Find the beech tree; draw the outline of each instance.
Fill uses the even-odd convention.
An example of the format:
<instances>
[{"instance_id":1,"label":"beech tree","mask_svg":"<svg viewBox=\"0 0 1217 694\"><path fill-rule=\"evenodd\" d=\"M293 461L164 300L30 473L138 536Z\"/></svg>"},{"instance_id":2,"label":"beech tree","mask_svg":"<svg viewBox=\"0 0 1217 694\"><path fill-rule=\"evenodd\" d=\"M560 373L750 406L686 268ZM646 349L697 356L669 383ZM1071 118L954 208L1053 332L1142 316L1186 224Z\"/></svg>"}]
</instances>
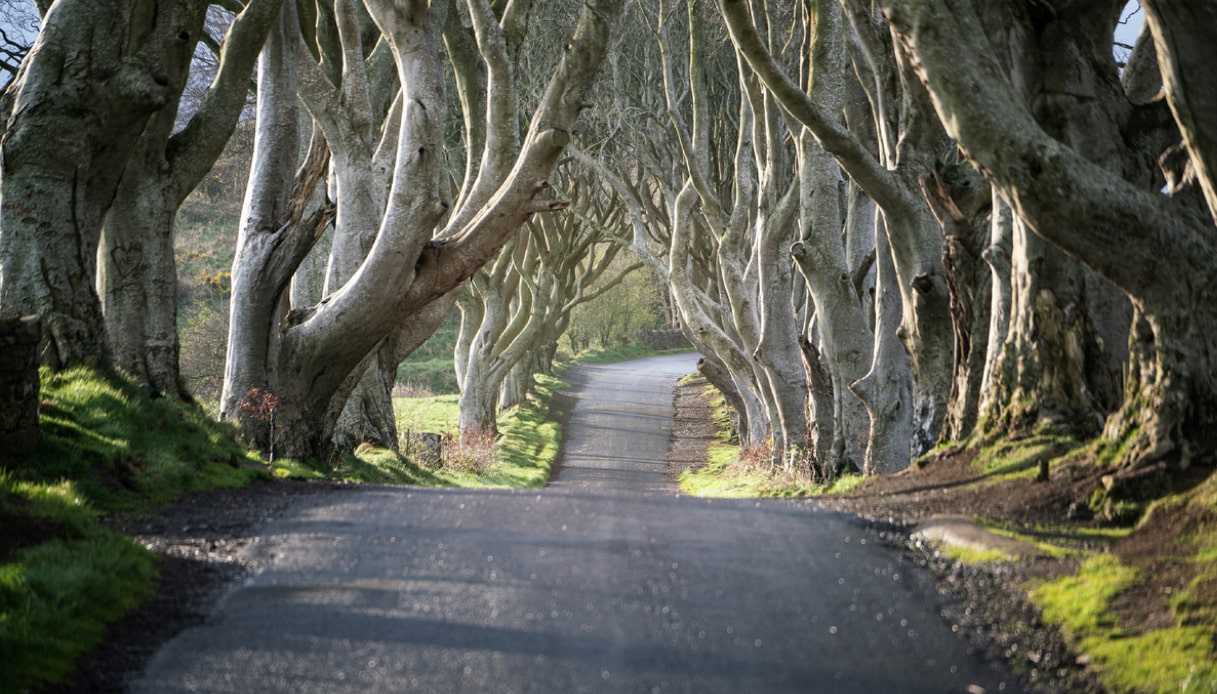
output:
<instances>
[{"instance_id":1,"label":"beech tree","mask_svg":"<svg viewBox=\"0 0 1217 694\"><path fill-rule=\"evenodd\" d=\"M240 13L223 43L219 72L199 108L183 129L175 121L196 46L206 39L203 23L211 3L201 1L173 3L135 2L103 7L60 2L50 7L33 56L4 100L18 109L7 125L3 179L9 211L2 218L6 310L43 313L47 325L44 363L61 367L79 363L118 367L159 392L185 395L178 382L177 280L173 262L173 220L182 201L204 175L227 141L244 101L255 57L281 0L252 0ZM94 11L117 13L98 25Z\"/></svg>"},{"instance_id":2,"label":"beech tree","mask_svg":"<svg viewBox=\"0 0 1217 694\"><path fill-rule=\"evenodd\" d=\"M901 334L913 367L916 433L911 452L914 456L939 439L966 438L979 422L987 435L1002 435L1049 424L1077 435L1088 435L1119 402L1118 373L1126 353L1122 345L1129 321L1128 304L1104 281L1026 232L1021 218L1010 214L943 135L929 102L901 52L895 51L882 20L864 3L842 2L854 39L852 70L839 94L861 86L868 99L870 118L852 117L849 99L833 98L821 84L844 71L829 58L845 32L831 21L839 12L837 2L806 3L815 44L809 47L814 81L804 88L779 67L756 29L761 6L740 0L722 0L721 6L737 46L777 98L879 206L890 241L904 312ZM1042 120L1053 123L1056 135L1114 170L1128 164L1108 143L1119 139L1118 111L1108 107L1113 91L1094 101L1095 86L1114 74L1110 39L1114 21L1083 12L1068 12L1065 19L1035 27L1041 38L1010 43L1004 50L1017 65L1014 80ZM901 389L872 387L891 359L874 360L872 376L850 384L874 416L899 416L898 399L889 402L888 415L880 415L871 398L894 396ZM895 446L872 440L868 466L901 467ZM856 335L824 352L829 361L859 340ZM880 168L866 150L869 134L877 137ZM813 287L833 270L806 273ZM940 338L952 327L953 349L948 351ZM812 296L822 296L828 289L821 284ZM880 329L875 339L887 339L888 331Z\"/></svg>"},{"instance_id":3,"label":"beech tree","mask_svg":"<svg viewBox=\"0 0 1217 694\"><path fill-rule=\"evenodd\" d=\"M303 210L312 190L306 175L293 187L290 172L298 149L294 117L297 64L303 59L302 81L316 84L317 71L310 67L291 6L268 40L259 71L258 138L234 269L230 340L222 408L223 416L246 420L248 433L266 429L251 422L255 398L271 399L275 409L277 447L290 456L320 455L328 449L338 414L380 343L405 327L424 332L423 313L467 279L503 246L532 214L564 208L567 203L547 199L547 179L565 145L609 43L623 0L585 2L576 29L522 137L517 134L518 97L505 56L512 30L529 3L512 3L503 8L478 0L467 3L478 53L487 66L488 88L484 103L474 93L462 92L461 101L480 112L487 130L474 180L453 197L444 156L447 104L444 92L445 53L440 48L441 34L455 10L450 3L369 1L365 5L380 34L369 34L393 61L399 88L382 131L372 131L371 96L363 86L376 51L366 52L354 2L340 0L334 4L341 47L340 83L320 72L343 96L335 101L360 118L347 124L366 133L358 147L347 143L319 117L320 131L334 153L333 186L337 191L335 239L348 234L348 223L373 232L367 253L349 278L314 306L291 307L286 300L290 278L325 221L324 207L304 219ZM388 165L374 190L386 190L384 206L368 203L368 216L345 216L342 208L362 193L352 185L379 151ZM305 161L320 178L324 155Z\"/></svg>"},{"instance_id":4,"label":"beech tree","mask_svg":"<svg viewBox=\"0 0 1217 694\"><path fill-rule=\"evenodd\" d=\"M672 203L668 272L677 302L690 317L709 306L689 280L686 245L708 245L713 254L712 275L719 305L713 330L697 319L700 341L723 362L754 411L745 415L751 429L747 438L752 445L771 445L774 459L790 469L802 466L807 458L806 376L798 347L796 317L792 306L793 272L788 253L796 226L797 185L783 141L788 134L781 115L746 71L736 71L737 86L724 94L708 75L709 61L702 6L687 3L687 64L680 71L672 58L679 43L665 31L661 33L664 89L671 131L682 153L684 184ZM710 102L721 95L733 95L735 100L722 102L736 107L734 133L715 122L722 115L711 112ZM682 93L690 95L688 110L682 106Z\"/></svg>"},{"instance_id":5,"label":"beech tree","mask_svg":"<svg viewBox=\"0 0 1217 694\"><path fill-rule=\"evenodd\" d=\"M875 202L882 214L902 301L902 321L899 334L910 358L913 400L913 456L926 451L936 443L945 415L952 373L951 322L946 279L941 256L941 229L922 193L921 180L931 175L942 138L941 128L928 111L928 103L916 84L903 79L901 70L863 3L850 3L848 16L862 54L854 63L855 72L870 79L862 85L869 103L878 148L870 146L862 137L868 130L851 129L844 115L812 100L804 89L779 64L757 31L754 4L751 0L720 0L719 4L738 51L778 101L840 165L843 171ZM862 391L863 399L892 397L892 391L867 388ZM817 34L809 50L819 50L819 44L840 39L830 32ZM828 1L811 4L818 17L834 11ZM889 409L879 405L871 409L872 415ZM874 364L879 370L890 367L886 364Z\"/></svg>"},{"instance_id":6,"label":"beech tree","mask_svg":"<svg viewBox=\"0 0 1217 694\"><path fill-rule=\"evenodd\" d=\"M115 365L138 380L162 393L188 395L180 385L177 315L178 282L174 261L175 220L178 209L215 163L230 138L246 102L250 78L265 37L281 6L282 0L251 0L234 20L221 43L216 75L183 127L178 128L178 105L189 74L189 63L179 63L169 76L176 97L151 116L129 155L113 199L105 213L99 257L98 286ZM206 34L203 23L210 3L197 1L193 6L190 54ZM190 5L180 2L179 10Z\"/></svg>"},{"instance_id":7,"label":"beech tree","mask_svg":"<svg viewBox=\"0 0 1217 694\"><path fill-rule=\"evenodd\" d=\"M629 53L644 59L630 68L620 61L614 63L615 86L623 86L610 110L619 116L607 129L630 132L625 147L609 140L596 156L581 155L580 160L600 173L626 204L633 228L631 250L665 281L688 338L703 355L703 372L724 392L739 414L741 442L747 447L771 446L774 460L794 470L809 460L806 375L799 348L800 323L793 306L796 280L790 260L790 246L797 233L798 187L784 143L789 134L779 111L723 45L707 37L705 9L695 3L658 3L654 15L655 52L643 47ZM664 118L637 123L628 114L660 109ZM664 80L658 86L644 76L657 70Z\"/></svg>"},{"instance_id":8,"label":"beech tree","mask_svg":"<svg viewBox=\"0 0 1217 694\"><path fill-rule=\"evenodd\" d=\"M577 306L594 300L619 283L637 264L612 271L622 246L607 242L606 236L614 231L621 211L581 194L582 185L571 191L575 204L583 208L581 215L544 215L529 221L523 232L507 244L497 258L476 273L458 300L462 318L455 353L457 379L460 390L458 430L497 433L497 407L516 405L531 386L531 374L550 369L544 355L551 355Z\"/></svg>"},{"instance_id":9,"label":"beech tree","mask_svg":"<svg viewBox=\"0 0 1217 694\"><path fill-rule=\"evenodd\" d=\"M57 368L82 364L108 368L112 354L95 282L103 217L117 191L128 160L152 115L174 102L180 92L180 82L170 77L186 73L206 4L139 0L61 0L46 8L43 27L19 73L4 95L5 133L0 149L4 172L0 180L0 304L5 312L41 315L44 329L43 364Z\"/></svg>"},{"instance_id":10,"label":"beech tree","mask_svg":"<svg viewBox=\"0 0 1217 694\"><path fill-rule=\"evenodd\" d=\"M1136 307L1122 406L1105 421L1104 437L1116 462L1132 465L1210 459L1215 449L1211 424L1216 402L1212 341L1215 305L1211 281L1214 231L1217 208L1213 170L1217 109L1211 90L1187 78L1212 60L1217 49L1217 11L1208 3L1146 1L1147 28L1152 36L1166 98L1143 105L1109 96L1118 83L1114 65L1089 84L1095 98L1118 110L1116 120L1131 127L1117 143L1127 145L1132 155L1120 169L1102 165L1047 129L1014 86L1013 68L996 50L1019 35L1011 29L1057 25L1062 31L1088 31L1079 20L1088 17L1104 20L1094 32L1111 30L1121 3L1091 2L1044 8L1045 16L1009 4L946 0L916 3L886 0L882 5L903 50L932 95L935 109L966 155L980 169L1029 229L1120 288ZM1094 54L1108 41L1087 42L1078 35L1081 58L1092 64L1102 60ZM1168 189L1163 192L1147 164L1160 156ZM1159 122L1178 129L1175 138L1162 137ZM964 63L956 59L961 48L974 58Z\"/></svg>"}]
</instances>

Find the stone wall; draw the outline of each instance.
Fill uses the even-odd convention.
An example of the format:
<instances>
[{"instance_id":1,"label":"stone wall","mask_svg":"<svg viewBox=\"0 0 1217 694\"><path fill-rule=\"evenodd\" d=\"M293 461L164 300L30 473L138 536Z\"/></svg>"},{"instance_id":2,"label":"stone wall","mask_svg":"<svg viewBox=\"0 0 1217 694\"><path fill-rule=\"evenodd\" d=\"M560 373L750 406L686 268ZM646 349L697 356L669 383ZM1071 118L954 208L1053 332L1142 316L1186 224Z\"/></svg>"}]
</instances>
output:
<instances>
[{"instance_id":1,"label":"stone wall","mask_svg":"<svg viewBox=\"0 0 1217 694\"><path fill-rule=\"evenodd\" d=\"M39 416L40 383L38 372L38 349L41 336L40 322L35 315L23 318L0 318L0 459L13 459L23 457L35 450L39 437Z\"/></svg>"}]
</instances>

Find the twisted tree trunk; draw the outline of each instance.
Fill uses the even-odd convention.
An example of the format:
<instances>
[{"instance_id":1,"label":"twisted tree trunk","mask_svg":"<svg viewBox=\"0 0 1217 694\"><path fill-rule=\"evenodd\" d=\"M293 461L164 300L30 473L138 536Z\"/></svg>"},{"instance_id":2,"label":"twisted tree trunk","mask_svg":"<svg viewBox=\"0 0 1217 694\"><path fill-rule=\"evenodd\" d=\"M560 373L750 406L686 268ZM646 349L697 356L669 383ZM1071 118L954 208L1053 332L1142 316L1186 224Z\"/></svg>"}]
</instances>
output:
<instances>
[{"instance_id":1,"label":"twisted tree trunk","mask_svg":"<svg viewBox=\"0 0 1217 694\"><path fill-rule=\"evenodd\" d=\"M167 74L185 70L179 36L197 41L197 25L189 4L151 0L64 0L53 5L44 16L44 27L11 90L13 102L0 151L5 173L0 181L0 277L0 306L5 313L41 315L44 333L41 363L58 369L80 364L109 367L112 354L95 282L103 216L117 190L126 163L151 115L175 99L174 87Z\"/></svg>"},{"instance_id":2,"label":"twisted tree trunk","mask_svg":"<svg viewBox=\"0 0 1217 694\"><path fill-rule=\"evenodd\" d=\"M1196 185L1178 179L1168 196L1119 176L1053 137L1038 122L995 55L988 33L1002 22L984 21L992 5L977 6L968 0L884 1L884 9L905 50L932 94L937 111L969 158L981 167L1018 216L1037 234L1122 289L1132 300L1141 315L1133 338L1123 406L1106 421L1105 438L1113 444L1108 455L1123 464L1143 464L1165 459L1187 464L1195 458L1211 459L1217 442L1211 422L1217 414L1217 351L1212 348L1213 331L1217 326L1217 284L1203 279L1213 276L1215 211L1209 164L1214 156L1211 134L1217 131L1217 103L1183 75L1193 73L1176 67L1196 68L1217 56L1217 10L1208 4L1147 2L1148 20L1155 37L1174 120L1184 135L1184 156L1197 174ZM977 58L962 64L956 58L961 48ZM1206 195L1209 205L1196 205L1198 195Z\"/></svg>"}]
</instances>

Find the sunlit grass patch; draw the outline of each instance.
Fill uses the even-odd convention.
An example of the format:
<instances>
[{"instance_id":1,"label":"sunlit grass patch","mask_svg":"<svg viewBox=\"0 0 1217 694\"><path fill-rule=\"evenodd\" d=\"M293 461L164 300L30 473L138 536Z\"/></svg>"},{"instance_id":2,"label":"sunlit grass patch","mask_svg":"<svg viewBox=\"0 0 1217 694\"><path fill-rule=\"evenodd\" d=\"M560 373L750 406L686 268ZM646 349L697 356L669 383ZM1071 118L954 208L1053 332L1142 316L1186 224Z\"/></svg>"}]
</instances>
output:
<instances>
[{"instance_id":1,"label":"sunlit grass patch","mask_svg":"<svg viewBox=\"0 0 1217 694\"><path fill-rule=\"evenodd\" d=\"M634 341L624 346L584 350L575 356L575 361L592 364L607 363L658 355L658 351L638 341Z\"/></svg>"},{"instance_id":2,"label":"sunlit grass patch","mask_svg":"<svg viewBox=\"0 0 1217 694\"><path fill-rule=\"evenodd\" d=\"M859 474L845 474L840 476L826 489L821 493L828 494L846 494L866 483L867 477Z\"/></svg>"},{"instance_id":3,"label":"sunlit grass patch","mask_svg":"<svg viewBox=\"0 0 1217 694\"><path fill-rule=\"evenodd\" d=\"M0 664L0 691L21 691L58 682L73 670L75 660L99 644L106 624L122 616L152 593L156 583L155 556L119 535L98 527L95 514L73 483L66 481L50 484L15 480L10 472L0 471L0 522L5 532L0 544Z\"/></svg>"},{"instance_id":4,"label":"sunlit grass patch","mask_svg":"<svg viewBox=\"0 0 1217 694\"><path fill-rule=\"evenodd\" d=\"M1044 434L1040 434L1026 438L1015 440L1001 439L983 448L978 452L974 464L978 466L985 475L995 479L1010 479L1034 477L1040 472L1041 465L1050 465L1052 461L1063 457L1080 447L1080 443L1070 437Z\"/></svg>"},{"instance_id":5,"label":"sunlit grass patch","mask_svg":"<svg viewBox=\"0 0 1217 694\"><path fill-rule=\"evenodd\" d=\"M864 477L851 474L839 476L831 485L816 484L810 481L805 471L785 471L769 462L767 449L744 451L737 445L721 442L712 445L708 452L708 461L703 467L683 471L679 479L680 488L684 493L694 496L717 498L790 497L804 497L848 492L864 482Z\"/></svg>"},{"instance_id":6,"label":"sunlit grass patch","mask_svg":"<svg viewBox=\"0 0 1217 694\"><path fill-rule=\"evenodd\" d=\"M944 543L937 548L938 553L952 560L965 564L985 564L997 562L1012 561L1018 559L1002 551L993 549L982 550L948 543Z\"/></svg>"},{"instance_id":7,"label":"sunlit grass patch","mask_svg":"<svg viewBox=\"0 0 1217 694\"><path fill-rule=\"evenodd\" d=\"M41 440L38 449L13 472L18 478L51 482L67 479L75 480L80 493L103 510L137 510L171 500L182 493L221 486L238 487L265 473L264 463L241 444L232 426L210 420L204 411L169 398L154 399L123 376L77 368L59 373L42 372Z\"/></svg>"},{"instance_id":8,"label":"sunlit grass patch","mask_svg":"<svg viewBox=\"0 0 1217 694\"><path fill-rule=\"evenodd\" d=\"M357 457L366 464L379 463L380 467L393 469L401 477L389 483L435 486L518 488L545 486L557 459L561 443L560 412L555 410L554 395L569 385L558 379L538 374L534 376L537 391L522 405L500 413L499 424L500 433L497 442L463 440L455 428L459 417L458 396L446 395L423 398L395 398L394 403L398 427L403 436L426 432L439 434L443 442L444 462L434 469L392 452L364 447L357 451Z\"/></svg>"},{"instance_id":9,"label":"sunlit grass patch","mask_svg":"<svg viewBox=\"0 0 1217 694\"><path fill-rule=\"evenodd\" d=\"M1033 586L1030 595L1042 607L1045 620L1063 625L1073 637L1082 638L1104 632L1117 632L1111 635L1119 635L1115 617L1107 608L1111 599L1134 584L1139 576L1137 569L1123 565L1116 557L1101 553L1084 561L1076 574Z\"/></svg>"},{"instance_id":10,"label":"sunlit grass patch","mask_svg":"<svg viewBox=\"0 0 1217 694\"><path fill-rule=\"evenodd\" d=\"M428 432L439 433L455 431L459 420L459 396L450 394L421 398L394 398L394 408L398 432Z\"/></svg>"},{"instance_id":11,"label":"sunlit grass patch","mask_svg":"<svg viewBox=\"0 0 1217 694\"><path fill-rule=\"evenodd\" d=\"M1062 625L1077 651L1090 657L1094 667L1107 686L1116 692L1212 692L1217 684L1217 652L1212 625L1194 626L1177 619L1177 626L1129 635L1110 608L1111 601L1138 581L1141 573L1107 554L1094 555L1082 563L1077 574L1030 586L1030 596L1042 607L1045 621Z\"/></svg>"},{"instance_id":12,"label":"sunlit grass patch","mask_svg":"<svg viewBox=\"0 0 1217 694\"><path fill-rule=\"evenodd\" d=\"M1213 631L1211 627L1180 627L1154 631L1141 635L1110 639L1096 638L1083 640L1080 649L1090 655L1108 687L1115 692L1156 692L1162 694L1173 692L1210 694L1217 690L1217 666L1214 662L1217 652L1214 648Z\"/></svg>"},{"instance_id":13,"label":"sunlit grass patch","mask_svg":"<svg viewBox=\"0 0 1217 694\"><path fill-rule=\"evenodd\" d=\"M771 461L769 448L765 446L743 448L739 445L730 408L721 393L713 385L707 385L703 394L708 400L716 430L716 439L709 448L705 466L683 470L678 481L681 489L684 493L694 496L721 498L784 497L804 497L825 494L845 493L862 484L866 478L852 474L840 475L830 486L812 482L808 470L785 470Z\"/></svg>"},{"instance_id":14,"label":"sunlit grass patch","mask_svg":"<svg viewBox=\"0 0 1217 694\"><path fill-rule=\"evenodd\" d=\"M554 398L558 392L569 387L563 380L547 376L536 375L537 389L526 404L518 408L501 423L502 435L500 442L499 463L492 471L511 486L540 487L547 483L559 455L563 434L560 422L563 415L557 408Z\"/></svg>"},{"instance_id":15,"label":"sunlit grass patch","mask_svg":"<svg viewBox=\"0 0 1217 694\"><path fill-rule=\"evenodd\" d=\"M0 472L0 691L24 691L58 682L73 669L73 661L99 644L106 623L118 619L153 592L156 581L155 556L97 523L98 513L145 513L188 492L223 486L236 487L267 474L264 463L241 444L231 427L211 421L200 409L170 398L155 398L121 375L80 368L57 373L41 372L40 442L35 452Z\"/></svg>"},{"instance_id":16,"label":"sunlit grass patch","mask_svg":"<svg viewBox=\"0 0 1217 694\"><path fill-rule=\"evenodd\" d=\"M756 496L755 489L757 481L751 474L738 469L735 464L739 460L740 446L720 442L711 445L707 454L708 458L705 465L696 469L687 469L680 474L679 483L682 491L693 496L719 498L739 498Z\"/></svg>"}]
</instances>

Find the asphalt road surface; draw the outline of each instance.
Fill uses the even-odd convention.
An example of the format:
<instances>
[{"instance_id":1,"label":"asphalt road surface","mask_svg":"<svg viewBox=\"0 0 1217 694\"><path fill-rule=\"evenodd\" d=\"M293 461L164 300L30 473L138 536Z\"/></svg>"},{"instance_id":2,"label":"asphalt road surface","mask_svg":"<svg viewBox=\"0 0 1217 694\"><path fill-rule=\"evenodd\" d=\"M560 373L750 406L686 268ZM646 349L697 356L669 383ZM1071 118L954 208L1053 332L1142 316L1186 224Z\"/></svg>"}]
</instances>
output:
<instances>
[{"instance_id":1,"label":"asphalt road surface","mask_svg":"<svg viewBox=\"0 0 1217 694\"><path fill-rule=\"evenodd\" d=\"M692 370L693 358L685 355L586 368L568 435L565 465L552 488L527 492L362 488L305 498L277 521L247 550L261 571L225 596L206 624L185 631L163 647L131 690L137 692L940 692L1017 691L1012 675L981 660L940 616L932 579L849 517L818 510L807 502L701 500L676 496L663 474L674 377Z\"/></svg>"}]
</instances>

